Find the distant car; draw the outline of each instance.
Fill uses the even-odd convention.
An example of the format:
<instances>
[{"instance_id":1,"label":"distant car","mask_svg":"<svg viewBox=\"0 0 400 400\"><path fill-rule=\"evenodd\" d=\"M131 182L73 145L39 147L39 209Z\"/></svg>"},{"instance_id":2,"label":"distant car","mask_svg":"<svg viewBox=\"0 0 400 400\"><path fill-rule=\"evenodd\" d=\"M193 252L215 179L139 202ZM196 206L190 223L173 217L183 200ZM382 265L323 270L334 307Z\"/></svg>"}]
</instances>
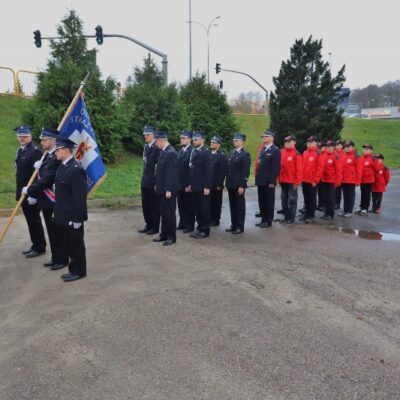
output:
<instances>
[{"instance_id":1,"label":"distant car","mask_svg":"<svg viewBox=\"0 0 400 400\"><path fill-rule=\"evenodd\" d=\"M367 114L359 113L355 113L357 114L352 114L345 116L348 118L354 118L365 119L369 119L369 115Z\"/></svg>"}]
</instances>

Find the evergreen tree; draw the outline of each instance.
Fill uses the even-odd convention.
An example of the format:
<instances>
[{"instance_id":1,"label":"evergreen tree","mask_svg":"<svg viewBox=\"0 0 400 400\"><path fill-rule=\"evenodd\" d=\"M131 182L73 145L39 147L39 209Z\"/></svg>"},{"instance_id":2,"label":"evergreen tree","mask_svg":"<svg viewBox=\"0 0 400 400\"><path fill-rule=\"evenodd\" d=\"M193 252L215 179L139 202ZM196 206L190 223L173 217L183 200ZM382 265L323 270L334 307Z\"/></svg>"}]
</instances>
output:
<instances>
[{"instance_id":1,"label":"evergreen tree","mask_svg":"<svg viewBox=\"0 0 400 400\"><path fill-rule=\"evenodd\" d=\"M302 39L296 41L290 51L290 59L282 63L278 77L273 78L275 91L271 93L270 102L271 128L277 132L277 144L282 144L283 138L289 134L294 134L297 138L299 147L304 149L306 138L311 135L315 135L321 140L336 139L340 138L340 132L343 126L343 110L338 107L342 98L339 90L343 87L345 66L340 69L336 76L332 76L329 63L323 61L321 52L322 48L322 40L314 40L311 35L306 42Z\"/></svg>"},{"instance_id":2,"label":"evergreen tree","mask_svg":"<svg viewBox=\"0 0 400 400\"><path fill-rule=\"evenodd\" d=\"M182 129L187 129L188 123L185 108L180 99L179 92L175 84L170 84L166 87L164 86L162 73L153 60L150 55L144 59L143 68L136 67L132 76L128 78L127 87L124 92L124 96L122 102L122 106L129 118L128 131L124 138L125 145L137 152L142 152L143 148L143 126L148 125L154 126L159 130L167 131L170 135L170 140L173 145L177 144L179 140L179 135Z\"/></svg>"},{"instance_id":3,"label":"evergreen tree","mask_svg":"<svg viewBox=\"0 0 400 400\"><path fill-rule=\"evenodd\" d=\"M197 74L181 88L181 98L186 107L192 129L205 132L209 141L214 134L220 135L224 141L224 149L231 146L232 135L238 128L225 94L220 92L218 88L212 85L206 83L206 76Z\"/></svg>"},{"instance_id":4,"label":"evergreen tree","mask_svg":"<svg viewBox=\"0 0 400 400\"><path fill-rule=\"evenodd\" d=\"M47 63L47 67L45 71L39 73L38 80L37 92L29 108L24 116L25 123L32 125L34 132L38 134L42 126L46 125L55 127L59 124L85 75L90 71L90 77L84 92L88 110L103 158L107 162L114 161L121 147L121 139L126 129L126 120L118 106L114 93L116 86L116 82L110 78L104 81L96 64L96 50L87 50L87 39L84 37L82 21L73 9L61 20L61 24L57 28L58 35L62 39L50 41L50 58Z\"/></svg>"}]
</instances>

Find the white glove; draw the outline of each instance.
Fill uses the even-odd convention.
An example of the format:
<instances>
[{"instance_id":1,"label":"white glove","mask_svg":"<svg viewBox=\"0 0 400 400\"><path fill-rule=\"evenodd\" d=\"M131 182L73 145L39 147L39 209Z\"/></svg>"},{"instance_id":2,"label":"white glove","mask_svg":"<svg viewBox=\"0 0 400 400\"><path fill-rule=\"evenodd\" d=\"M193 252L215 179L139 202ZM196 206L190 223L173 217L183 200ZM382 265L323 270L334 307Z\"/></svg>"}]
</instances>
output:
<instances>
[{"instance_id":1,"label":"white glove","mask_svg":"<svg viewBox=\"0 0 400 400\"><path fill-rule=\"evenodd\" d=\"M82 225L82 223L79 223L70 221L69 224L70 225L72 225L74 229L79 229Z\"/></svg>"},{"instance_id":2,"label":"white glove","mask_svg":"<svg viewBox=\"0 0 400 400\"><path fill-rule=\"evenodd\" d=\"M34 164L34 168L36 169L40 169L42 164L42 161L40 160L36 161Z\"/></svg>"},{"instance_id":3,"label":"white glove","mask_svg":"<svg viewBox=\"0 0 400 400\"><path fill-rule=\"evenodd\" d=\"M21 193L23 195L27 195L28 193L28 187L23 187Z\"/></svg>"},{"instance_id":4,"label":"white glove","mask_svg":"<svg viewBox=\"0 0 400 400\"><path fill-rule=\"evenodd\" d=\"M35 205L37 203L37 199L30 197L28 197L27 200L30 206L31 205Z\"/></svg>"}]
</instances>

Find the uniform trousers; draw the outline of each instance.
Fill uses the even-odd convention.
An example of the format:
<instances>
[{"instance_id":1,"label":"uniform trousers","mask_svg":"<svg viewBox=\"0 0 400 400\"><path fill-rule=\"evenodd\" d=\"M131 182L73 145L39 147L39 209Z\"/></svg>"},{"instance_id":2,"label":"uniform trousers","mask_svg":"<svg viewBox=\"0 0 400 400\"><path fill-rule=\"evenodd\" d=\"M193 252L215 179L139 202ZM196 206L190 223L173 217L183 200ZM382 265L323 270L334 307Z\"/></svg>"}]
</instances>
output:
<instances>
[{"instance_id":1,"label":"uniform trousers","mask_svg":"<svg viewBox=\"0 0 400 400\"><path fill-rule=\"evenodd\" d=\"M246 207L245 192L241 196L238 192L238 188L233 189L228 189L229 200L231 219L231 227L234 229L244 230L245 217L246 211Z\"/></svg>"},{"instance_id":2,"label":"uniform trousers","mask_svg":"<svg viewBox=\"0 0 400 400\"><path fill-rule=\"evenodd\" d=\"M166 198L165 193L158 195L159 202L160 206L161 224L161 232L160 237L167 240L176 240L176 193L171 193L171 197L168 199Z\"/></svg>"},{"instance_id":3,"label":"uniform trousers","mask_svg":"<svg viewBox=\"0 0 400 400\"><path fill-rule=\"evenodd\" d=\"M212 188L210 192L211 210L211 221L215 223L220 223L222 204L223 194L223 190L217 190L216 188Z\"/></svg>"},{"instance_id":4,"label":"uniform trousers","mask_svg":"<svg viewBox=\"0 0 400 400\"><path fill-rule=\"evenodd\" d=\"M309 218L315 217L315 213L317 205L317 186L313 186L311 183L303 182L302 185L304 200L305 216Z\"/></svg>"},{"instance_id":5,"label":"uniform trousers","mask_svg":"<svg viewBox=\"0 0 400 400\"><path fill-rule=\"evenodd\" d=\"M192 194L191 192L187 192L183 191L177 191L177 200L179 215L179 227L190 230L194 230L194 225L195 219L193 207Z\"/></svg>"},{"instance_id":6,"label":"uniform trousers","mask_svg":"<svg viewBox=\"0 0 400 400\"><path fill-rule=\"evenodd\" d=\"M286 220L293 221L295 220L297 210L298 190L292 183L281 183L281 200L282 208Z\"/></svg>"},{"instance_id":7,"label":"uniform trousers","mask_svg":"<svg viewBox=\"0 0 400 400\"><path fill-rule=\"evenodd\" d=\"M368 210L370 206L371 200L372 183L363 183L360 185L361 191L361 198L360 209L363 210Z\"/></svg>"},{"instance_id":8,"label":"uniform trousers","mask_svg":"<svg viewBox=\"0 0 400 400\"><path fill-rule=\"evenodd\" d=\"M203 191L196 191L192 192L192 196L194 212L197 223L197 229L199 232L203 232L208 235L210 231L211 207L210 195L205 196Z\"/></svg>"},{"instance_id":9,"label":"uniform trousers","mask_svg":"<svg viewBox=\"0 0 400 400\"><path fill-rule=\"evenodd\" d=\"M383 192L372 192L372 207L373 211L375 211L381 208L381 204L383 196Z\"/></svg>"},{"instance_id":10,"label":"uniform trousers","mask_svg":"<svg viewBox=\"0 0 400 400\"><path fill-rule=\"evenodd\" d=\"M343 209L344 213L353 213L353 210L355 202L355 184L349 183L342 183L343 197Z\"/></svg>"},{"instance_id":11,"label":"uniform trousers","mask_svg":"<svg viewBox=\"0 0 400 400\"><path fill-rule=\"evenodd\" d=\"M258 200L259 206L262 222L271 223L274 217L275 199L275 185L272 189L267 186L257 186L258 194Z\"/></svg>"},{"instance_id":12,"label":"uniform trousers","mask_svg":"<svg viewBox=\"0 0 400 400\"><path fill-rule=\"evenodd\" d=\"M153 188L142 188L141 189L142 207L144 219L146 224L146 228L154 230L155 232L159 232L160 220L160 210L159 199Z\"/></svg>"},{"instance_id":13,"label":"uniform trousers","mask_svg":"<svg viewBox=\"0 0 400 400\"><path fill-rule=\"evenodd\" d=\"M334 217L335 197L336 192L335 189L335 185L336 184L332 183L323 182L319 184L321 185L322 196L324 200L325 215L330 215L328 216Z\"/></svg>"},{"instance_id":14,"label":"uniform trousers","mask_svg":"<svg viewBox=\"0 0 400 400\"><path fill-rule=\"evenodd\" d=\"M30 205L25 198L22 204L22 209L27 223L31 241L32 243L31 249L38 252L45 252L46 248L46 243L44 231L42 223L40 216L40 210L37 205Z\"/></svg>"}]
</instances>

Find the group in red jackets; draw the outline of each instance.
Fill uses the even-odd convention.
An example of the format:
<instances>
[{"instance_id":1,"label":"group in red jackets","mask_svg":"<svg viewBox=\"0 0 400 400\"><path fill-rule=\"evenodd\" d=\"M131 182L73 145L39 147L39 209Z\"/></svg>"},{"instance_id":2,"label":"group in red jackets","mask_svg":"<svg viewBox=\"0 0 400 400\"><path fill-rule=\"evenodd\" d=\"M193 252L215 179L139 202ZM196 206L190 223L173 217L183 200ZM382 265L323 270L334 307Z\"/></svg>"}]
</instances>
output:
<instances>
[{"instance_id":1,"label":"group in red jackets","mask_svg":"<svg viewBox=\"0 0 400 400\"><path fill-rule=\"evenodd\" d=\"M324 151L318 150L318 143L315 137L311 136L307 139L307 148L302 155L296 150L296 138L290 134L284 140L284 147L281 151L281 167L278 182L281 186L281 198L283 219L280 223L293 225L297 209L298 187L301 183L304 197L304 207L300 221L308 222L314 219L317 208L317 187L318 189L318 204L324 212L321 218L325 220L330 220L334 218L335 210L340 203L343 193L343 210L338 215L347 218L352 216L355 203L355 190L358 185L361 189L361 198L360 209L355 213L361 215L368 215L372 196L372 208L369 212L380 213L382 197L390 178L390 170L384 166L382 154L372 155L372 145L363 145L363 155L359 157L356 152L354 142L350 141L343 142L339 141L335 142L330 140L323 144Z\"/></svg>"}]
</instances>

